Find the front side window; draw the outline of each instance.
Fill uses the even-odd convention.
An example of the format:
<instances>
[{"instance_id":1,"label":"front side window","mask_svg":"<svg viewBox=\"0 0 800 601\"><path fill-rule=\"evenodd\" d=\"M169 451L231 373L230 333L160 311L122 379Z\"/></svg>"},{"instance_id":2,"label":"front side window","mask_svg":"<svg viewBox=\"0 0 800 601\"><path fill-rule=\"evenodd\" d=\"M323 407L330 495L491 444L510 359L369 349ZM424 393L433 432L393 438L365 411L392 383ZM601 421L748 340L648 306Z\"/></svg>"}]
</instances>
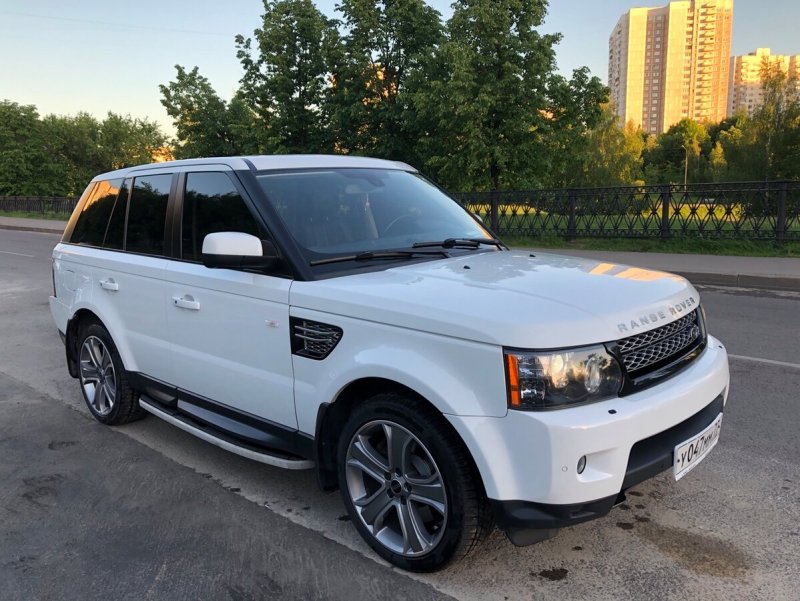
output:
<instances>
[{"instance_id":1,"label":"front side window","mask_svg":"<svg viewBox=\"0 0 800 601\"><path fill-rule=\"evenodd\" d=\"M306 256L311 261L341 254L412 248L414 244L456 238L491 238L490 234L452 199L417 174L398 170L353 168L261 173L257 178L265 194Z\"/></svg>"},{"instance_id":2,"label":"front side window","mask_svg":"<svg viewBox=\"0 0 800 601\"><path fill-rule=\"evenodd\" d=\"M170 174L135 177L129 203L126 239L126 251L156 255L163 255L166 212L172 178Z\"/></svg>"},{"instance_id":3,"label":"front side window","mask_svg":"<svg viewBox=\"0 0 800 601\"><path fill-rule=\"evenodd\" d=\"M247 233L262 238L257 223L228 175L220 172L192 172L187 174L185 192L184 196L181 235L182 259L194 261L201 261L203 239L210 233L226 231Z\"/></svg>"},{"instance_id":4,"label":"front side window","mask_svg":"<svg viewBox=\"0 0 800 601\"><path fill-rule=\"evenodd\" d=\"M77 220L70 239L70 243L102 247L109 221L122 183L122 179L98 181L90 196L85 203Z\"/></svg>"}]
</instances>

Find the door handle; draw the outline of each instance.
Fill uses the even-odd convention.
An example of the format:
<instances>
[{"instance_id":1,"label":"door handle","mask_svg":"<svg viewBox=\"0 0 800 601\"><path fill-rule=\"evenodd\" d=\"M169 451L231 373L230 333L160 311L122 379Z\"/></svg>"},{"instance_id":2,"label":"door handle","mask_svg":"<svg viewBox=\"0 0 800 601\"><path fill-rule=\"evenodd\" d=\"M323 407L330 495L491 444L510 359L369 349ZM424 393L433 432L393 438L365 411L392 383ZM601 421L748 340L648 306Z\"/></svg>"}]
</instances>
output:
<instances>
[{"instance_id":1,"label":"door handle","mask_svg":"<svg viewBox=\"0 0 800 601\"><path fill-rule=\"evenodd\" d=\"M99 281L101 288L110 291L119 291L119 284L115 282L113 278L108 279Z\"/></svg>"},{"instance_id":2,"label":"door handle","mask_svg":"<svg viewBox=\"0 0 800 601\"><path fill-rule=\"evenodd\" d=\"M191 295L185 295L182 297L172 297L173 302L174 306L184 309L191 310L200 311L200 303L194 299Z\"/></svg>"}]
</instances>

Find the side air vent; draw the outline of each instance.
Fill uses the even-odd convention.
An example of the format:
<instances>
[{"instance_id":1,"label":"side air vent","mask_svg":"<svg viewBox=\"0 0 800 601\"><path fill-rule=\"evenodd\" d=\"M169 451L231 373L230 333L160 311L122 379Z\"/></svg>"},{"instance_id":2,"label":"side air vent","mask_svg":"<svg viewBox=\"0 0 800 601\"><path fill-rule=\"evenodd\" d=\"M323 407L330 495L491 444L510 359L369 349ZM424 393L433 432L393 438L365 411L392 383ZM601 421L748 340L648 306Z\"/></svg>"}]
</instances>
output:
<instances>
[{"instance_id":1,"label":"side air vent","mask_svg":"<svg viewBox=\"0 0 800 601\"><path fill-rule=\"evenodd\" d=\"M342 338L343 332L341 328L323 323L292 317L290 321L292 335L291 344L293 354L316 360L322 360L330 354Z\"/></svg>"}]
</instances>

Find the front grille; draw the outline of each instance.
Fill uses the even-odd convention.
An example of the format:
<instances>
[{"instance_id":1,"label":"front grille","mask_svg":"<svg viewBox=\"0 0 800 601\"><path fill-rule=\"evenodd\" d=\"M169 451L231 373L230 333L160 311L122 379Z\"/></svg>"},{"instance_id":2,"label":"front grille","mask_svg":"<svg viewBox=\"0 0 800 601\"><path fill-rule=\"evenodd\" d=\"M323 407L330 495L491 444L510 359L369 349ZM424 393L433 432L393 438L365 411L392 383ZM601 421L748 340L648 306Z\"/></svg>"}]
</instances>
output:
<instances>
[{"instance_id":1,"label":"front grille","mask_svg":"<svg viewBox=\"0 0 800 601\"><path fill-rule=\"evenodd\" d=\"M342 337L343 332L341 328L323 323L295 318L291 318L292 342L292 350L294 354L317 360L323 359L331 353Z\"/></svg>"},{"instance_id":2,"label":"front grille","mask_svg":"<svg viewBox=\"0 0 800 601\"><path fill-rule=\"evenodd\" d=\"M664 326L627 338L618 341L620 352L624 354L640 348L645 347L696 324L697 320L696 310L691 313L679 319Z\"/></svg>"},{"instance_id":3,"label":"front grille","mask_svg":"<svg viewBox=\"0 0 800 601\"><path fill-rule=\"evenodd\" d=\"M647 372L649 367L656 368L661 365L680 358L689 352L702 342L704 335L699 310L698 308L691 313L667 325L633 336L617 341L617 345L627 372L634 378Z\"/></svg>"}]
</instances>

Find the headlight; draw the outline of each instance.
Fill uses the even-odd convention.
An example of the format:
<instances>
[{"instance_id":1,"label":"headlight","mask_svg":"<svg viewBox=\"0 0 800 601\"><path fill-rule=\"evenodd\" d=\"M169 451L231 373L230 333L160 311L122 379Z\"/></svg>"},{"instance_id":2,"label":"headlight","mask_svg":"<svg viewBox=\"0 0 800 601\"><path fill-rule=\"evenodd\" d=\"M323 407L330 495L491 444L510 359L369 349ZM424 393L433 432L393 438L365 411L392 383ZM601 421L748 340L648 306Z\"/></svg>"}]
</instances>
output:
<instances>
[{"instance_id":1,"label":"headlight","mask_svg":"<svg viewBox=\"0 0 800 601\"><path fill-rule=\"evenodd\" d=\"M505 351L505 358L508 387L509 408L523 410L536 410L558 408L571 405L598 401L617 396L623 381L622 372L618 363L602 345L597 346L564 350L537 352Z\"/></svg>"}]
</instances>

